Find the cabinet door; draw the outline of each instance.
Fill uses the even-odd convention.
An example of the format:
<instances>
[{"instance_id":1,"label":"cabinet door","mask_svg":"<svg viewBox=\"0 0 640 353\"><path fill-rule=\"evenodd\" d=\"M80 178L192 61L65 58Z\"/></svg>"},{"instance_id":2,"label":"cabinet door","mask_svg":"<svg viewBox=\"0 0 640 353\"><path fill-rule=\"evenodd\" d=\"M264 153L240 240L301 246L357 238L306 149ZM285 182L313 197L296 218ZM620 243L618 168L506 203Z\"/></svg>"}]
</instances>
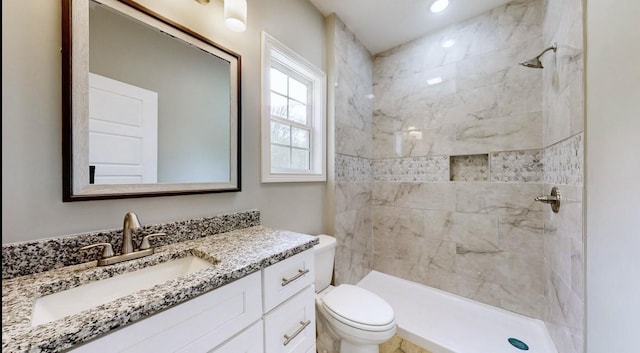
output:
<instances>
[{"instance_id":1,"label":"cabinet door","mask_svg":"<svg viewBox=\"0 0 640 353\"><path fill-rule=\"evenodd\" d=\"M299 293L264 316L265 325L265 353L306 353L315 343L315 294L313 284L306 287L303 291Z\"/></svg>"},{"instance_id":2,"label":"cabinet door","mask_svg":"<svg viewBox=\"0 0 640 353\"><path fill-rule=\"evenodd\" d=\"M314 251L308 250L263 269L264 310L265 313L269 311L315 281Z\"/></svg>"},{"instance_id":3,"label":"cabinet door","mask_svg":"<svg viewBox=\"0 0 640 353\"><path fill-rule=\"evenodd\" d=\"M264 353L263 336L263 321L260 320L248 328L219 347L209 352L210 353ZM187 347L186 347L179 352L181 353L188 353L193 352Z\"/></svg>"},{"instance_id":4,"label":"cabinet door","mask_svg":"<svg viewBox=\"0 0 640 353\"><path fill-rule=\"evenodd\" d=\"M138 353L147 353L174 352L188 345L192 348L188 353L207 352L260 319L262 313L261 296L261 283L260 272L248 276L159 313L89 342L70 351L74 353L113 353L117 352Z\"/></svg>"}]
</instances>

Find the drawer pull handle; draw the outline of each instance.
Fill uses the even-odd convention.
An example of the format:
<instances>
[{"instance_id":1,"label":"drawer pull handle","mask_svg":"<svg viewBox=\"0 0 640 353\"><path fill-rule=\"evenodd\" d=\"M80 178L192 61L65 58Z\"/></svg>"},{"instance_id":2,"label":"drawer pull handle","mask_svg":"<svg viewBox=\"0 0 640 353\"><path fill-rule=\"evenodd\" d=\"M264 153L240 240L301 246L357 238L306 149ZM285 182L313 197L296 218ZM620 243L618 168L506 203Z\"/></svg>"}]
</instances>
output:
<instances>
[{"instance_id":1,"label":"drawer pull handle","mask_svg":"<svg viewBox=\"0 0 640 353\"><path fill-rule=\"evenodd\" d=\"M294 281L303 276L309 272L309 269L301 270L299 269L297 274L289 279L285 278L282 279L282 284L281 284L283 287L289 284Z\"/></svg>"},{"instance_id":2,"label":"drawer pull handle","mask_svg":"<svg viewBox=\"0 0 640 353\"><path fill-rule=\"evenodd\" d=\"M303 331L311 322L312 321L309 320L305 321L300 321L301 327L300 327L290 336L289 336L285 334L284 337L285 339L283 343L284 346L288 345L291 341Z\"/></svg>"}]
</instances>

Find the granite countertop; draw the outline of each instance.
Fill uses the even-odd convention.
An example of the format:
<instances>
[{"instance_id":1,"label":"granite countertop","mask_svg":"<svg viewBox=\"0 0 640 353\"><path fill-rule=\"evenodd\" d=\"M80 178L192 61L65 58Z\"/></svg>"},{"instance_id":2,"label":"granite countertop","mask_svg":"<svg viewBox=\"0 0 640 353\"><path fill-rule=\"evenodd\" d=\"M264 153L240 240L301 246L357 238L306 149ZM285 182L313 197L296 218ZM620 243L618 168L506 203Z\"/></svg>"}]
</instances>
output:
<instances>
[{"instance_id":1,"label":"granite countertop","mask_svg":"<svg viewBox=\"0 0 640 353\"><path fill-rule=\"evenodd\" d=\"M261 226L256 226L155 248L155 254L142 258L102 267L96 267L96 261L4 280L2 284L2 352L59 352L92 339L224 285L310 248L319 242L316 237L288 231L276 230ZM196 255L216 264L211 267L129 295L80 313L34 327L31 326L31 314L35 299L83 284L185 256Z\"/></svg>"}]
</instances>

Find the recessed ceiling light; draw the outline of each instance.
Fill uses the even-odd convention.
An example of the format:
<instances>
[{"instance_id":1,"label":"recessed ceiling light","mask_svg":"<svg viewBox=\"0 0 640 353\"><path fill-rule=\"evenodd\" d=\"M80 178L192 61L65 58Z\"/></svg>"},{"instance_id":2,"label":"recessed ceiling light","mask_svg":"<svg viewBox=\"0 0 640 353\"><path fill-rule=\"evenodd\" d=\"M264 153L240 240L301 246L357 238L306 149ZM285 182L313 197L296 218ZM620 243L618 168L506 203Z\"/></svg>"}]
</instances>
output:
<instances>
[{"instance_id":1,"label":"recessed ceiling light","mask_svg":"<svg viewBox=\"0 0 640 353\"><path fill-rule=\"evenodd\" d=\"M443 49L444 48L449 48L455 45L455 40L451 39L449 39L444 41L443 41L441 45Z\"/></svg>"},{"instance_id":2,"label":"recessed ceiling light","mask_svg":"<svg viewBox=\"0 0 640 353\"><path fill-rule=\"evenodd\" d=\"M449 3L449 0L437 0L431 5L430 10L430 11L434 13L438 13L444 10L448 7Z\"/></svg>"},{"instance_id":3,"label":"recessed ceiling light","mask_svg":"<svg viewBox=\"0 0 640 353\"><path fill-rule=\"evenodd\" d=\"M443 82L443 79L440 77L433 77L435 78L427 79L427 84L430 85L435 85Z\"/></svg>"},{"instance_id":4,"label":"recessed ceiling light","mask_svg":"<svg viewBox=\"0 0 640 353\"><path fill-rule=\"evenodd\" d=\"M367 99L371 99L370 100L375 98L375 95L373 94L368 94L365 96Z\"/></svg>"}]
</instances>

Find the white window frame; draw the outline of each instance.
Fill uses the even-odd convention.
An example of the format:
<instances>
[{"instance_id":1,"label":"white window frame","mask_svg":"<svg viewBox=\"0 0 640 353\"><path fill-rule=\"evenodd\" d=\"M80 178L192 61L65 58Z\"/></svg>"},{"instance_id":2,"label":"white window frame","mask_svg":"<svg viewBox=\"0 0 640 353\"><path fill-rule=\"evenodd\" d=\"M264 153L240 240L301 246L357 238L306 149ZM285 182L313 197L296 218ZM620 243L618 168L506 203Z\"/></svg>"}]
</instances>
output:
<instances>
[{"instance_id":1,"label":"white window frame","mask_svg":"<svg viewBox=\"0 0 640 353\"><path fill-rule=\"evenodd\" d=\"M326 76L324 72L317 68L299 55L265 32L262 32L262 84L261 139L262 183L285 182L309 182L326 181L326 117L325 108ZM273 171L271 165L271 121L279 121L271 117L271 94L270 71L274 62L279 66L283 66L288 70L310 82L309 120L311 127L310 143L309 170L288 169Z\"/></svg>"}]
</instances>

